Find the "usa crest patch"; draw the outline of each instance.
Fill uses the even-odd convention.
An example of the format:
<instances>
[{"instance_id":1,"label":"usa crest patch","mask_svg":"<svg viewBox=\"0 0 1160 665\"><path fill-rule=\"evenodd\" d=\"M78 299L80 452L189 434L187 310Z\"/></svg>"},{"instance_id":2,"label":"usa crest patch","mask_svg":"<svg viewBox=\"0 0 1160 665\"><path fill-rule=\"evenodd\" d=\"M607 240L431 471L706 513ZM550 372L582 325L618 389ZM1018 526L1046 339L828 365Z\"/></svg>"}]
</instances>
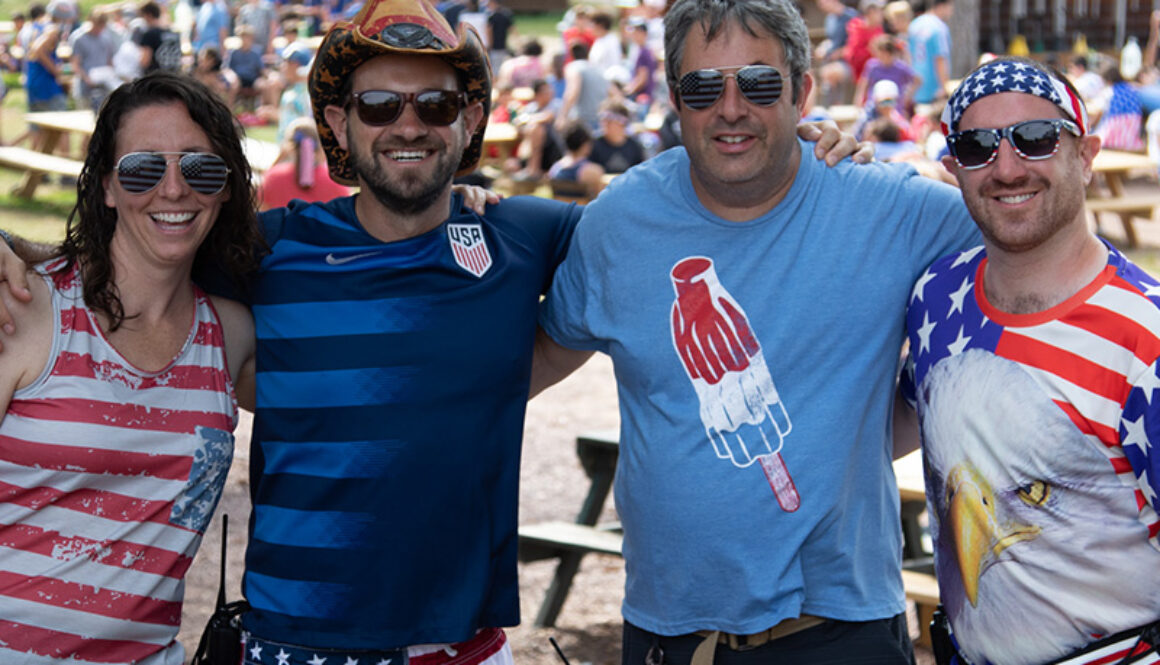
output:
<instances>
[{"instance_id":1,"label":"usa crest patch","mask_svg":"<svg viewBox=\"0 0 1160 665\"><path fill-rule=\"evenodd\" d=\"M446 227L452 252L458 265L477 277L481 277L492 267L492 260L486 243L481 224L450 224Z\"/></svg>"}]
</instances>

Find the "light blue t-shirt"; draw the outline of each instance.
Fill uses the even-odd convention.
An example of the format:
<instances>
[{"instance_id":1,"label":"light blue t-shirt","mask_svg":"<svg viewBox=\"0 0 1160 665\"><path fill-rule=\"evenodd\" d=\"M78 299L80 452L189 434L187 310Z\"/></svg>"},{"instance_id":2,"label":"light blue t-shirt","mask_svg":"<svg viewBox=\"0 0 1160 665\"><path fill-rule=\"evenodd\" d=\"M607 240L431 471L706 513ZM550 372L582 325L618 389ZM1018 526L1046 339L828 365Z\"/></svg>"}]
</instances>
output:
<instances>
[{"instance_id":1,"label":"light blue t-shirt","mask_svg":"<svg viewBox=\"0 0 1160 665\"><path fill-rule=\"evenodd\" d=\"M931 103L938 95L940 84L935 64L937 57L942 57L946 60L949 73L950 61L950 33L948 25L937 17L928 13L914 19L908 29L909 42L913 66L922 80L913 97L917 103Z\"/></svg>"},{"instance_id":2,"label":"light blue t-shirt","mask_svg":"<svg viewBox=\"0 0 1160 665\"><path fill-rule=\"evenodd\" d=\"M541 325L562 345L608 352L615 364L622 423L620 456L615 485L616 506L623 524L627 580L623 612L626 620L654 633L673 635L705 629L751 634L803 613L856 622L890 617L904 610L898 490L892 473L889 419L904 332L904 313L913 282L936 257L981 242L956 189L919 176L905 165L856 166L847 161L831 169L812 157L812 144L802 144L803 158L793 186L774 211L744 224L722 220L703 208L692 187L686 150L676 147L618 177L585 212L541 314Z\"/></svg>"},{"instance_id":3,"label":"light blue t-shirt","mask_svg":"<svg viewBox=\"0 0 1160 665\"><path fill-rule=\"evenodd\" d=\"M215 0L206 0L199 9L196 18L196 35L192 45L195 52L199 52L204 46L211 46L222 49L221 32L224 28L228 33L230 26L230 17L224 3L220 4Z\"/></svg>"}]
</instances>

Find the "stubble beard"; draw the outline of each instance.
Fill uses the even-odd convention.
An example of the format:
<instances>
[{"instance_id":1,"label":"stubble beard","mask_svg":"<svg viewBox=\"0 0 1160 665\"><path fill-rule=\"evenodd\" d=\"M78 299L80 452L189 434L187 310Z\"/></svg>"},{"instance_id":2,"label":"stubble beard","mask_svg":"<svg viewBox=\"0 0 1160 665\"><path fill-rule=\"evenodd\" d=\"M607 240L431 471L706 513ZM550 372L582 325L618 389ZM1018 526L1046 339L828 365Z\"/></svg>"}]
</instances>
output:
<instances>
[{"instance_id":1,"label":"stubble beard","mask_svg":"<svg viewBox=\"0 0 1160 665\"><path fill-rule=\"evenodd\" d=\"M357 148L358 144L348 131L348 144L351 148L350 153L352 166L357 178L383 207L400 215L413 216L428 210L433 206L452 181L460 158L451 159L453 150L445 144L436 148L435 172L429 179L418 174L410 173L392 180L374 156L381 151L372 145L370 155Z\"/></svg>"},{"instance_id":2,"label":"stubble beard","mask_svg":"<svg viewBox=\"0 0 1160 665\"><path fill-rule=\"evenodd\" d=\"M1057 182L1040 191L1040 195L1048 198L1041 207L1041 212L1033 217L1023 215L1014 218L987 205L993 194L980 192L970 197L964 197L968 210L976 221L980 231L990 246L1008 253L1019 253L1037 248L1069 224L1083 207L1083 187L1072 188L1064 183Z\"/></svg>"}]
</instances>

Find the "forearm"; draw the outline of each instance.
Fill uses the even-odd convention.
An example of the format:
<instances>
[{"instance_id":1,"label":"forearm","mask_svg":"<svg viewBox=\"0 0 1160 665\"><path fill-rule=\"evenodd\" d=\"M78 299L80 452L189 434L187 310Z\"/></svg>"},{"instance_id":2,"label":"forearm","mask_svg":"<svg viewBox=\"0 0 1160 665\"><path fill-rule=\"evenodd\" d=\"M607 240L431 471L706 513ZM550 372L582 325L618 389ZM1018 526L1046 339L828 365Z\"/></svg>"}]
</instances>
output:
<instances>
[{"instance_id":1,"label":"forearm","mask_svg":"<svg viewBox=\"0 0 1160 665\"><path fill-rule=\"evenodd\" d=\"M1155 9L1150 17L1150 25L1149 36L1147 40L1143 55L1143 64L1145 68L1155 67L1158 42L1160 39L1160 14Z\"/></svg>"},{"instance_id":2,"label":"forearm","mask_svg":"<svg viewBox=\"0 0 1160 665\"><path fill-rule=\"evenodd\" d=\"M940 57L936 59L936 70L937 76L940 86L940 95L946 93L946 85L949 81L948 62L946 58Z\"/></svg>"},{"instance_id":3,"label":"forearm","mask_svg":"<svg viewBox=\"0 0 1160 665\"><path fill-rule=\"evenodd\" d=\"M625 88L625 94L630 97L640 93L643 90L648 78L648 71L644 69L638 69L633 78Z\"/></svg>"},{"instance_id":4,"label":"forearm","mask_svg":"<svg viewBox=\"0 0 1160 665\"><path fill-rule=\"evenodd\" d=\"M542 329L538 328L535 342L529 400L547 388L564 379L586 362L593 352L569 349L560 345L553 340Z\"/></svg>"},{"instance_id":5,"label":"forearm","mask_svg":"<svg viewBox=\"0 0 1160 665\"><path fill-rule=\"evenodd\" d=\"M32 241L18 236L10 236L11 240L11 250L19 259L27 264L31 265L39 263L52 257L59 253L59 246Z\"/></svg>"},{"instance_id":6,"label":"forearm","mask_svg":"<svg viewBox=\"0 0 1160 665\"><path fill-rule=\"evenodd\" d=\"M39 63L54 77L58 76L58 69L56 64L48 53L43 52L39 52L35 55L34 59Z\"/></svg>"}]
</instances>

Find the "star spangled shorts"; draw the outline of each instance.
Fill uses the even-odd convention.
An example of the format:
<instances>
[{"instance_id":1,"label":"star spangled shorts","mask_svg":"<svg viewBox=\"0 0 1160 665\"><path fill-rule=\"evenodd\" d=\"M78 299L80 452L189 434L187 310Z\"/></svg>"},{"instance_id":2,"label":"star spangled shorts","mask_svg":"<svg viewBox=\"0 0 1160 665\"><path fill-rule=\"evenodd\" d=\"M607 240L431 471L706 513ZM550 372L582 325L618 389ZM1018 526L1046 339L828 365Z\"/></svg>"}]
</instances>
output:
<instances>
[{"instance_id":1,"label":"star spangled shorts","mask_svg":"<svg viewBox=\"0 0 1160 665\"><path fill-rule=\"evenodd\" d=\"M405 649L372 651L362 650L321 649L280 643L263 639L247 632L243 636L244 657L242 665L515 665L512 653L504 632L497 628L481 629L471 640L447 645L431 645L410 647Z\"/></svg>"}]
</instances>

